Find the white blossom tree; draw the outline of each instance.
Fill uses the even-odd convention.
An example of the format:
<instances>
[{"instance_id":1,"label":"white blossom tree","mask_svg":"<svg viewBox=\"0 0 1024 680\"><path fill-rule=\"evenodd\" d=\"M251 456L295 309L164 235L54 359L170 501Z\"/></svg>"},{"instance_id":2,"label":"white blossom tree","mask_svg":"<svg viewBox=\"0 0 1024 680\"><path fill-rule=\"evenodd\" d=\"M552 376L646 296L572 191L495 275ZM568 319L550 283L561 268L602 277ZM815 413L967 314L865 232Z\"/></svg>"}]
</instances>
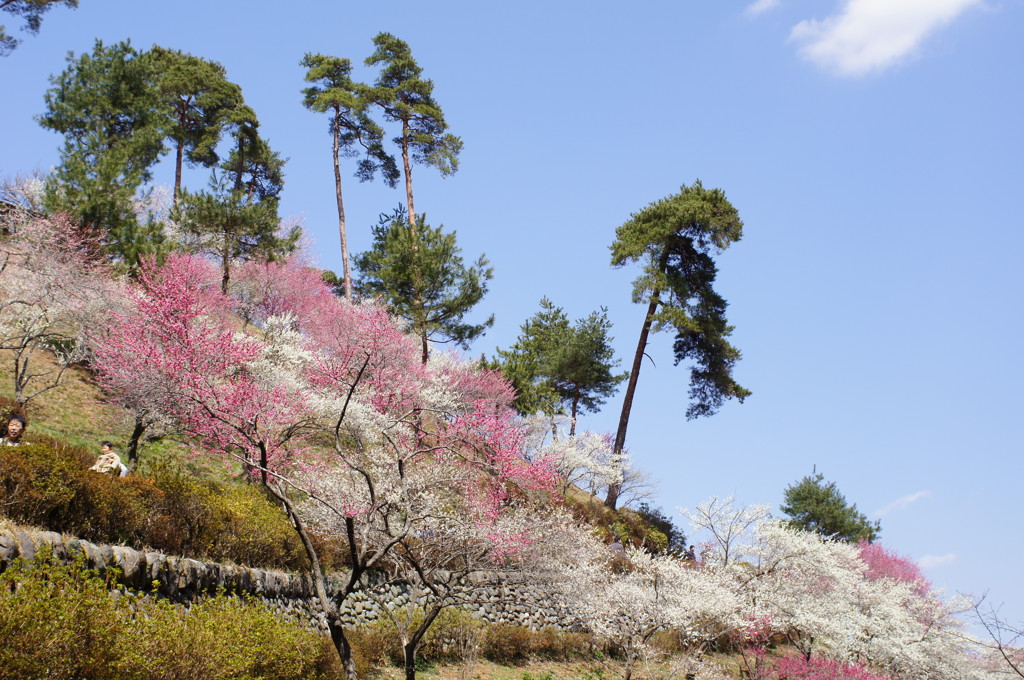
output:
<instances>
[{"instance_id":1,"label":"white blossom tree","mask_svg":"<svg viewBox=\"0 0 1024 680\"><path fill-rule=\"evenodd\" d=\"M560 584L562 599L568 610L576 614L591 633L621 649L625 662L625 680L629 679L655 633L668 629L680 631L696 647L741 624L739 600L734 593L730 580L718 572L696 568L673 556L652 554L641 549L628 551L624 563L614 560L605 547L592 539L578 545L576 553L578 559L566 564Z\"/></svg>"},{"instance_id":2,"label":"white blossom tree","mask_svg":"<svg viewBox=\"0 0 1024 680\"><path fill-rule=\"evenodd\" d=\"M755 527L770 517L770 509L766 505L735 506L735 497L731 495L725 498L713 497L699 505L692 511L678 507L679 512L691 522L695 532L706 531L711 535L714 548L709 554L723 566L728 566L735 557L737 548L741 541L746 538Z\"/></svg>"},{"instance_id":3,"label":"white blossom tree","mask_svg":"<svg viewBox=\"0 0 1024 680\"><path fill-rule=\"evenodd\" d=\"M17 207L1 217L5 236L0 237L0 349L11 351L13 388L16 403L21 407L58 384L69 366L85 357L83 337L91 325L104 324L111 306L116 306L122 297L119 282L115 280L98 256L98 241L79 231L65 216L42 217L27 208ZM40 361L40 353L51 353L53 361Z\"/></svg>"}]
</instances>

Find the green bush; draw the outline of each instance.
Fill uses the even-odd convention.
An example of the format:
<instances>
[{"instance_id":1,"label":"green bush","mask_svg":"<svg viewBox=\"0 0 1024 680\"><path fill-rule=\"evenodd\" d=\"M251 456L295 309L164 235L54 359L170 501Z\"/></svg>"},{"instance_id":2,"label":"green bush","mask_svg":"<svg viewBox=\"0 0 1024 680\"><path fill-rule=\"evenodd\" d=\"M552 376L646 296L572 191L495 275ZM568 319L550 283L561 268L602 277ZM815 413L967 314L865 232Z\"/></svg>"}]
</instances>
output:
<instances>
[{"instance_id":1,"label":"green bush","mask_svg":"<svg viewBox=\"0 0 1024 680\"><path fill-rule=\"evenodd\" d=\"M130 612L125 599L115 601L110 597L106 583L93 572L83 569L81 563L60 565L41 554L30 568L17 563L0 574L0 661L0 680L23 680L31 678L86 678L97 680L120 677L113 669L118 659L123 623Z\"/></svg>"},{"instance_id":2,"label":"green bush","mask_svg":"<svg viewBox=\"0 0 1024 680\"><path fill-rule=\"evenodd\" d=\"M165 603L148 607L131 621L125 632L132 643L125 645L120 663L121 677L127 680L228 680L240 678L295 679L324 677L324 672L331 668L334 649L326 645L324 637L297 624L284 622L264 605L226 597L218 596L191 607L187 614L178 608Z\"/></svg>"},{"instance_id":3,"label":"green bush","mask_svg":"<svg viewBox=\"0 0 1024 680\"><path fill-rule=\"evenodd\" d=\"M464 611L451 608L442 611L436 618L424 636L417 657L417 664L433 664L443 662L462 662L476 657L482 645L487 625ZM354 649L357 668L360 672L370 674L387 665L400 666L404 664L403 650L397 628L389 618L381 617L373 622L353 628L349 636ZM416 611L413 615L412 628L417 627L422 619L422 611Z\"/></svg>"},{"instance_id":4,"label":"green bush","mask_svg":"<svg viewBox=\"0 0 1024 680\"><path fill-rule=\"evenodd\" d=\"M154 604L124 593L112 598L108 584L93 571L84 569L80 561L65 566L42 554L30 565L15 564L0 576L0 680L43 678L98 680L219 680L238 679L287 680L340 677L336 655L328 638L299 625L284 621L263 605L218 595L192 607L188 612L166 603Z\"/></svg>"},{"instance_id":5,"label":"green bush","mask_svg":"<svg viewBox=\"0 0 1024 680\"><path fill-rule=\"evenodd\" d=\"M202 480L167 464L154 466L151 479L137 475L120 478L88 470L95 458L88 451L39 436L36 441L15 447L0 447L0 489L3 493L0 512L15 521L73 535L99 543L118 543L211 560L228 561L262 568L304 569L308 563L303 547L283 510L270 500L261 486L247 483L228 484Z\"/></svg>"},{"instance_id":6,"label":"green bush","mask_svg":"<svg viewBox=\"0 0 1024 680\"><path fill-rule=\"evenodd\" d=\"M305 569L308 563L302 546L284 511L273 503L259 485L241 483L233 486L200 479L168 464L162 464L152 469L153 480L163 493L155 512L164 518L153 527L152 545L168 552L199 556L218 561L229 561L256 567L296 569Z\"/></svg>"}]
</instances>

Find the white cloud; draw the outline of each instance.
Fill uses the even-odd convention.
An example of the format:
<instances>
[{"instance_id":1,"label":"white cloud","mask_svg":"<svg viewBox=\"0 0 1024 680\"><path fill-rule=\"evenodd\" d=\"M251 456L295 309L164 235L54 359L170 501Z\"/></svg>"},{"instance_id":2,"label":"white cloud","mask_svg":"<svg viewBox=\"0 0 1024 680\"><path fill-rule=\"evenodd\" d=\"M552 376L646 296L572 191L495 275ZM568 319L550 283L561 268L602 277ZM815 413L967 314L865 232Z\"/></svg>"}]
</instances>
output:
<instances>
[{"instance_id":1,"label":"white cloud","mask_svg":"<svg viewBox=\"0 0 1024 680\"><path fill-rule=\"evenodd\" d=\"M746 7L745 12L748 16L756 16L775 8L781 4L781 0L757 0Z\"/></svg>"},{"instance_id":2,"label":"white cloud","mask_svg":"<svg viewBox=\"0 0 1024 680\"><path fill-rule=\"evenodd\" d=\"M958 556L956 553L949 553L944 555L926 555L919 559L918 562L919 566L926 569L954 562Z\"/></svg>"},{"instance_id":3,"label":"white cloud","mask_svg":"<svg viewBox=\"0 0 1024 680\"><path fill-rule=\"evenodd\" d=\"M790 38L803 44L800 51L805 58L827 69L846 76L859 76L891 67L912 54L930 34L952 21L969 7L982 5L983 0L843 0L840 12L821 20L805 20L792 27Z\"/></svg>"},{"instance_id":4,"label":"white cloud","mask_svg":"<svg viewBox=\"0 0 1024 680\"><path fill-rule=\"evenodd\" d=\"M877 517L883 517L894 511L904 509L913 503L924 498L930 497L931 493L927 490L923 490L898 498L873 514Z\"/></svg>"}]
</instances>

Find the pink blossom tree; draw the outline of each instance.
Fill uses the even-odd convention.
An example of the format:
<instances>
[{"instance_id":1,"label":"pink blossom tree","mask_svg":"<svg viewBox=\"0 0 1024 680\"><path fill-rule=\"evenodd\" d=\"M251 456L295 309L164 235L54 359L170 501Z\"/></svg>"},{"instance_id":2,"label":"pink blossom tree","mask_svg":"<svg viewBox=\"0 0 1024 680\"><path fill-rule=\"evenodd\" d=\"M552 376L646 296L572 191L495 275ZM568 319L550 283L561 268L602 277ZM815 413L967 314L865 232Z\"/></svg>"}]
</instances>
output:
<instances>
[{"instance_id":1,"label":"pink blossom tree","mask_svg":"<svg viewBox=\"0 0 1024 680\"><path fill-rule=\"evenodd\" d=\"M864 575L869 579L888 578L911 585L919 595L924 596L931 590L931 586L916 563L910 559L886 548L878 542L860 541L857 545L860 557L868 567Z\"/></svg>"},{"instance_id":2,"label":"pink blossom tree","mask_svg":"<svg viewBox=\"0 0 1024 680\"><path fill-rule=\"evenodd\" d=\"M260 326L243 333L231 310L241 304L218 291L208 263L194 257L175 256L160 268L149 262L142 270L133 313L118 315L95 349L102 384L125 397L130 394L166 414L209 453L233 457L259 480L285 509L306 549L316 596L349 678L355 675L351 649L339 617L340 606L364 581L368 571L392 563L405 563L427 589L437 587L436 570L453 559L425 549L428 532L450 531L439 519L442 509L472 523L475 539L462 541L467 562L493 561L521 547L525 539L504 522L513 488L537 490L553 487L554 478L546 466L524 460L521 433L508 406L512 396L504 381L453 362L422 365L415 340L404 334L382 309L318 294L322 289L306 279L316 303L301 295L301 284L285 296L267 286L245 299ZM310 533L314 529L344 540L350 570L334 596L328 593L326 573ZM129 366L145 365L145 388L131 385ZM413 654L420 638L408 641Z\"/></svg>"}]
</instances>

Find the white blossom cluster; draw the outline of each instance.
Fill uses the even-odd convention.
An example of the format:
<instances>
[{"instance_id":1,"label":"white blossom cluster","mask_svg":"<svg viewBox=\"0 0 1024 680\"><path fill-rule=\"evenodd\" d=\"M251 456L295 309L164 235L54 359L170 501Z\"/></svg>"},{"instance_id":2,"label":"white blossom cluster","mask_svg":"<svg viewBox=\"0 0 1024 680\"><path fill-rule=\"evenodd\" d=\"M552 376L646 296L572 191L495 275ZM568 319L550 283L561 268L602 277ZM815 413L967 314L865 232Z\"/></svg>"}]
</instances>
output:
<instances>
[{"instance_id":1,"label":"white blossom cluster","mask_svg":"<svg viewBox=\"0 0 1024 680\"><path fill-rule=\"evenodd\" d=\"M574 485L595 495L610 485L622 483L631 466L628 455L624 453L617 459L613 456L613 443L608 436L587 431L571 436L566 431L569 420L568 416L554 416L542 413L523 418L527 431L527 450L533 459L546 462L556 469L564 481L563 491Z\"/></svg>"},{"instance_id":2,"label":"white blossom cluster","mask_svg":"<svg viewBox=\"0 0 1024 680\"><path fill-rule=\"evenodd\" d=\"M985 676L980 665L969 653L970 640L957 617L957 606L918 585L889 577L870 576L857 547L809 532L792 529L769 517L765 507L733 508L732 499L714 499L688 515L715 537L705 550L701 563L636 550L619 557L591 538L577 551L580 560L565 561L556 585L566 605L590 631L622 647L629 663L641 658L649 638L658 630L673 630L690 640L699 652L701 642L729 635L741 640L752 630L765 631L796 646L803 654L863 665L898 680L963 680Z\"/></svg>"}]
</instances>

